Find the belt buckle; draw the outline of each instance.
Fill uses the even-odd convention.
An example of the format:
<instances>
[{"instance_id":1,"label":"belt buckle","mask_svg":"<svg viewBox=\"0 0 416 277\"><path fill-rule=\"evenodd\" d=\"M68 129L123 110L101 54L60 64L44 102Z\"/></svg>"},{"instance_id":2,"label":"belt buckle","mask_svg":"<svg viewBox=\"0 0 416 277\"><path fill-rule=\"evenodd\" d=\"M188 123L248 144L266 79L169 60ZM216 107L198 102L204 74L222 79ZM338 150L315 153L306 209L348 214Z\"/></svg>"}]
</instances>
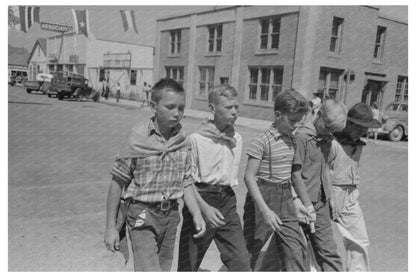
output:
<instances>
[{"instance_id":1,"label":"belt buckle","mask_svg":"<svg viewBox=\"0 0 416 277\"><path fill-rule=\"evenodd\" d=\"M170 208L170 201L161 201L160 210L163 211L168 211Z\"/></svg>"}]
</instances>

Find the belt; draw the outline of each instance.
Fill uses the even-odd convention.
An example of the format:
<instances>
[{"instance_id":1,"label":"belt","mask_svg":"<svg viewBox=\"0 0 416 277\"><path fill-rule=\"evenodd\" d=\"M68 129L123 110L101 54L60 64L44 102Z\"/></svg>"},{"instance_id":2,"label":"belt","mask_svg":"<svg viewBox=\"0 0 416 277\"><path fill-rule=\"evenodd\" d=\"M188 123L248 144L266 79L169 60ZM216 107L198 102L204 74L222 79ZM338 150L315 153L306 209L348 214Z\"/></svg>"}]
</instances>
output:
<instances>
[{"instance_id":1,"label":"belt","mask_svg":"<svg viewBox=\"0 0 416 277\"><path fill-rule=\"evenodd\" d=\"M197 186L198 191L205 192L217 193L226 192L230 190L232 190L230 186L226 185L214 185L203 183L195 183L196 188Z\"/></svg>"},{"instance_id":2,"label":"belt","mask_svg":"<svg viewBox=\"0 0 416 277\"><path fill-rule=\"evenodd\" d=\"M291 179L286 180L279 183L266 180L258 178L257 181L259 185L271 187L284 186L290 186L292 183Z\"/></svg>"},{"instance_id":3,"label":"belt","mask_svg":"<svg viewBox=\"0 0 416 277\"><path fill-rule=\"evenodd\" d=\"M140 204L152 209L163 212L167 212L171 210L178 210L178 203L176 199L172 200L168 200L157 202L145 202L133 199L129 199L125 201L130 205L131 204Z\"/></svg>"}]
</instances>

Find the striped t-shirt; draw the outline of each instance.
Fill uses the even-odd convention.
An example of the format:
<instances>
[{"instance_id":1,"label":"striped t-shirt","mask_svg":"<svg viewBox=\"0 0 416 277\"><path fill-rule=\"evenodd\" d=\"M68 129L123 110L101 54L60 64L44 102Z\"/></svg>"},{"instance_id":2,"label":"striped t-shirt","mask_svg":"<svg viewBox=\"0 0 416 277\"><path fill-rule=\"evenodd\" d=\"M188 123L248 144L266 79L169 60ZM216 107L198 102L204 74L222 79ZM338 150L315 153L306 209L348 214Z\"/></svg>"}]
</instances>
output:
<instances>
[{"instance_id":1,"label":"striped t-shirt","mask_svg":"<svg viewBox=\"0 0 416 277\"><path fill-rule=\"evenodd\" d=\"M272 126L258 134L251 143L247 151L247 155L261 160L259 168L256 176L261 179L278 183L291 178L292 163L294 156L294 147L293 138L287 135L280 134L274 126ZM272 180L270 180L270 169L269 164L271 159Z\"/></svg>"}]
</instances>

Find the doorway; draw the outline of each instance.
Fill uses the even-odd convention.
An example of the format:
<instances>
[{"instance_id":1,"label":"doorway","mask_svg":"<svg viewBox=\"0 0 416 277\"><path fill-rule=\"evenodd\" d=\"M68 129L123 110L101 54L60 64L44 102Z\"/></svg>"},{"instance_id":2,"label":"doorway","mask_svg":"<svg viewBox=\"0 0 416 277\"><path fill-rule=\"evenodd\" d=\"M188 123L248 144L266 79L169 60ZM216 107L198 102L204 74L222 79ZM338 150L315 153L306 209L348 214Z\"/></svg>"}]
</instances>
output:
<instances>
[{"instance_id":1,"label":"doorway","mask_svg":"<svg viewBox=\"0 0 416 277\"><path fill-rule=\"evenodd\" d=\"M378 81L369 79L363 89L361 102L370 105L375 102L381 108L382 104L384 89L386 82L384 81Z\"/></svg>"}]
</instances>

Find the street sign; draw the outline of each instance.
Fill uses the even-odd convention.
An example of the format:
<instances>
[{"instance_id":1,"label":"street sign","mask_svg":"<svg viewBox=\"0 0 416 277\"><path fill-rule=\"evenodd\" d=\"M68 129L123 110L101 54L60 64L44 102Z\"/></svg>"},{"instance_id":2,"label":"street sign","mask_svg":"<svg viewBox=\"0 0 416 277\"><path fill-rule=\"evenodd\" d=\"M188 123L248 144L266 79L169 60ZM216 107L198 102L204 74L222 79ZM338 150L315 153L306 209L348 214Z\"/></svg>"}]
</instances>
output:
<instances>
[{"instance_id":1,"label":"street sign","mask_svg":"<svg viewBox=\"0 0 416 277\"><path fill-rule=\"evenodd\" d=\"M63 25L51 23L43 22L41 22L41 29L50 31L61 32L68 32L73 30L72 26Z\"/></svg>"}]
</instances>

